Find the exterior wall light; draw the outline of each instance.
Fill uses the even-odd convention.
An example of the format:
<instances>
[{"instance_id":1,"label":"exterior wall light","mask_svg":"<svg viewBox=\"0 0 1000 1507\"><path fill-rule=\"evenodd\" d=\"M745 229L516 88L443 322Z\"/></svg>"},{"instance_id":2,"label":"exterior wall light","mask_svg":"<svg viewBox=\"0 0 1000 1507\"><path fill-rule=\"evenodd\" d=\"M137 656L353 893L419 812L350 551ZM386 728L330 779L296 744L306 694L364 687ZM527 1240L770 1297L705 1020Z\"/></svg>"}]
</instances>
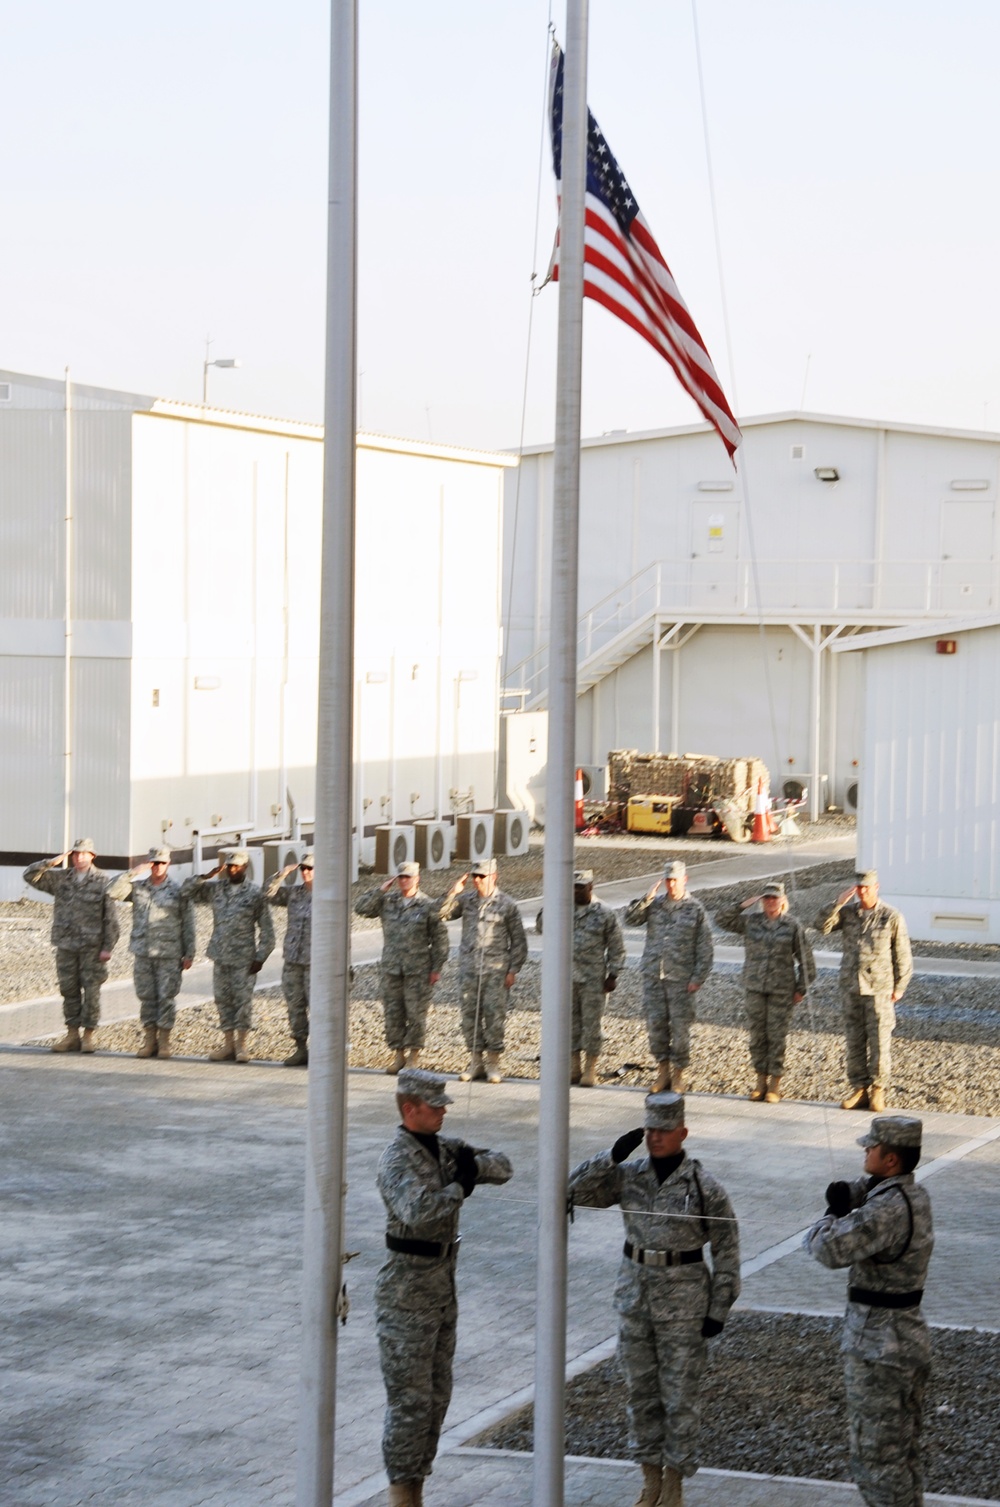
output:
<instances>
[{"instance_id":1,"label":"exterior wall light","mask_svg":"<svg viewBox=\"0 0 1000 1507\"><path fill-rule=\"evenodd\" d=\"M818 480L828 483L833 483L838 482L840 478L840 474L837 468L830 466L825 467L821 466L814 469L814 474Z\"/></svg>"}]
</instances>

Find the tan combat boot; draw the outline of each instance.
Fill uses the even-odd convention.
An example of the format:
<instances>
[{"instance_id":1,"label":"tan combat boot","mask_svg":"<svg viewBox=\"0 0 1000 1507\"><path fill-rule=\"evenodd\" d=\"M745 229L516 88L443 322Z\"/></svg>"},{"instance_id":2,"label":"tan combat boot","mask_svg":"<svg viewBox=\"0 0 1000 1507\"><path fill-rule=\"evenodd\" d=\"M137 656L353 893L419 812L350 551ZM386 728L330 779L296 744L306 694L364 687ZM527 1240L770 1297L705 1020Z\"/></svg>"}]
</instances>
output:
<instances>
[{"instance_id":1,"label":"tan combat boot","mask_svg":"<svg viewBox=\"0 0 1000 1507\"><path fill-rule=\"evenodd\" d=\"M680 1472L675 1468L667 1466L662 1471L662 1490L658 1503L658 1507L683 1507L683 1478Z\"/></svg>"},{"instance_id":2,"label":"tan combat boot","mask_svg":"<svg viewBox=\"0 0 1000 1507\"><path fill-rule=\"evenodd\" d=\"M870 1085L868 1092L868 1096L869 1108L876 1113L883 1113L886 1107L884 1088L879 1085Z\"/></svg>"},{"instance_id":3,"label":"tan combat boot","mask_svg":"<svg viewBox=\"0 0 1000 1507\"><path fill-rule=\"evenodd\" d=\"M501 1052L487 1052L485 1060L486 1062L486 1081L491 1084L498 1084L502 1082L502 1074L500 1068Z\"/></svg>"},{"instance_id":4,"label":"tan combat boot","mask_svg":"<svg viewBox=\"0 0 1000 1507\"><path fill-rule=\"evenodd\" d=\"M92 1054L96 1051L95 1028L85 1028L81 1034L80 1043L80 1052L87 1054Z\"/></svg>"},{"instance_id":5,"label":"tan combat boot","mask_svg":"<svg viewBox=\"0 0 1000 1507\"><path fill-rule=\"evenodd\" d=\"M485 1076L483 1064L483 1056L481 1052L473 1052L467 1067L459 1076L459 1082L479 1081Z\"/></svg>"},{"instance_id":6,"label":"tan combat boot","mask_svg":"<svg viewBox=\"0 0 1000 1507\"><path fill-rule=\"evenodd\" d=\"M247 1043L247 1038L248 1034L247 1030L238 1030L235 1034L235 1061L238 1063L249 1063L251 1059Z\"/></svg>"},{"instance_id":7,"label":"tan combat boot","mask_svg":"<svg viewBox=\"0 0 1000 1507\"><path fill-rule=\"evenodd\" d=\"M641 1467L643 1474L643 1485L640 1494L637 1498L634 1507L659 1507L662 1479L662 1471L659 1465L647 1464L643 1463Z\"/></svg>"},{"instance_id":8,"label":"tan combat boot","mask_svg":"<svg viewBox=\"0 0 1000 1507\"><path fill-rule=\"evenodd\" d=\"M662 1092L669 1086L671 1077L671 1066L669 1060L662 1060L657 1063L658 1070L652 1086L651 1092L656 1093Z\"/></svg>"},{"instance_id":9,"label":"tan combat boot","mask_svg":"<svg viewBox=\"0 0 1000 1507\"><path fill-rule=\"evenodd\" d=\"M394 1054L392 1062L386 1069L387 1075L396 1076L399 1072L406 1064L406 1052L402 1049L394 1049Z\"/></svg>"},{"instance_id":10,"label":"tan combat boot","mask_svg":"<svg viewBox=\"0 0 1000 1507\"><path fill-rule=\"evenodd\" d=\"M841 1102L841 1108L845 1110L867 1109L869 1105L868 1087L862 1085L851 1089L849 1093Z\"/></svg>"},{"instance_id":11,"label":"tan combat boot","mask_svg":"<svg viewBox=\"0 0 1000 1507\"><path fill-rule=\"evenodd\" d=\"M781 1081L781 1077L776 1075L772 1075L767 1078L767 1088L764 1096L765 1102L772 1104L780 1102L781 1098L780 1087Z\"/></svg>"},{"instance_id":12,"label":"tan combat boot","mask_svg":"<svg viewBox=\"0 0 1000 1507\"><path fill-rule=\"evenodd\" d=\"M599 1054L595 1053L586 1053L584 1070L580 1078L580 1086L589 1088L596 1086L596 1072Z\"/></svg>"},{"instance_id":13,"label":"tan combat boot","mask_svg":"<svg viewBox=\"0 0 1000 1507\"><path fill-rule=\"evenodd\" d=\"M234 1034L233 1030L225 1030L223 1034L223 1043L208 1054L208 1061L213 1062L231 1061L235 1059Z\"/></svg>"},{"instance_id":14,"label":"tan combat boot","mask_svg":"<svg viewBox=\"0 0 1000 1507\"><path fill-rule=\"evenodd\" d=\"M307 1040L300 1038L295 1038L295 1049L290 1056L283 1060L283 1066L290 1067L307 1066L308 1060Z\"/></svg>"},{"instance_id":15,"label":"tan combat boot","mask_svg":"<svg viewBox=\"0 0 1000 1507\"><path fill-rule=\"evenodd\" d=\"M143 1026L144 1036L143 1044L136 1053L136 1058L150 1058L157 1055L158 1046L157 1037L157 1030L155 1026Z\"/></svg>"},{"instance_id":16,"label":"tan combat boot","mask_svg":"<svg viewBox=\"0 0 1000 1507\"><path fill-rule=\"evenodd\" d=\"M687 1087L687 1082L684 1068L675 1065L671 1072L669 1085L672 1092L679 1094L685 1094Z\"/></svg>"},{"instance_id":17,"label":"tan combat boot","mask_svg":"<svg viewBox=\"0 0 1000 1507\"><path fill-rule=\"evenodd\" d=\"M763 1102L767 1091L768 1081L766 1074L758 1072L756 1076L756 1087L748 1094L748 1099L753 1102Z\"/></svg>"},{"instance_id":18,"label":"tan combat boot","mask_svg":"<svg viewBox=\"0 0 1000 1507\"><path fill-rule=\"evenodd\" d=\"M581 1080L581 1055L580 1051L573 1051L571 1054L570 1067L570 1081L571 1085L578 1085Z\"/></svg>"},{"instance_id":19,"label":"tan combat boot","mask_svg":"<svg viewBox=\"0 0 1000 1507\"><path fill-rule=\"evenodd\" d=\"M51 1052L75 1052L81 1050L80 1032L78 1026L68 1026L64 1037L51 1045Z\"/></svg>"},{"instance_id":20,"label":"tan combat boot","mask_svg":"<svg viewBox=\"0 0 1000 1507\"><path fill-rule=\"evenodd\" d=\"M420 1062L421 1048L417 1047L412 1047L406 1050L405 1057L405 1066L409 1068L418 1068Z\"/></svg>"},{"instance_id":21,"label":"tan combat boot","mask_svg":"<svg viewBox=\"0 0 1000 1507\"><path fill-rule=\"evenodd\" d=\"M162 1060L168 1060L172 1057L172 1053L170 1043L171 1029L165 1028L158 1028L157 1033L157 1055Z\"/></svg>"}]
</instances>

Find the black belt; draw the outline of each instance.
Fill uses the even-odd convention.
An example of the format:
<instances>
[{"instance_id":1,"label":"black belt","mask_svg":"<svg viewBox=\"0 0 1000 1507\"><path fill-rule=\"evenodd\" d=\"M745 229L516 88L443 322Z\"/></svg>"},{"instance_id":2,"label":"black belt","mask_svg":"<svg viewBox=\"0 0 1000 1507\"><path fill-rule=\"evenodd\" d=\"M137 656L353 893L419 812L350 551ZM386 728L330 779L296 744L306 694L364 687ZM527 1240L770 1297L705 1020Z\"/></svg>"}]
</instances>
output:
<instances>
[{"instance_id":1,"label":"black belt","mask_svg":"<svg viewBox=\"0 0 1000 1507\"><path fill-rule=\"evenodd\" d=\"M922 1301L923 1291L897 1292L878 1291L852 1286L848 1288L849 1301L875 1307L890 1309L906 1309L918 1306Z\"/></svg>"},{"instance_id":2,"label":"black belt","mask_svg":"<svg viewBox=\"0 0 1000 1507\"><path fill-rule=\"evenodd\" d=\"M703 1262L703 1252L701 1248L676 1251L635 1248L631 1242L626 1241L623 1248L624 1255L638 1264L653 1267L672 1267Z\"/></svg>"},{"instance_id":3,"label":"black belt","mask_svg":"<svg viewBox=\"0 0 1000 1507\"><path fill-rule=\"evenodd\" d=\"M391 1251L436 1259L448 1257L457 1252L461 1237L450 1243L442 1243L402 1238L386 1234L386 1246Z\"/></svg>"}]
</instances>

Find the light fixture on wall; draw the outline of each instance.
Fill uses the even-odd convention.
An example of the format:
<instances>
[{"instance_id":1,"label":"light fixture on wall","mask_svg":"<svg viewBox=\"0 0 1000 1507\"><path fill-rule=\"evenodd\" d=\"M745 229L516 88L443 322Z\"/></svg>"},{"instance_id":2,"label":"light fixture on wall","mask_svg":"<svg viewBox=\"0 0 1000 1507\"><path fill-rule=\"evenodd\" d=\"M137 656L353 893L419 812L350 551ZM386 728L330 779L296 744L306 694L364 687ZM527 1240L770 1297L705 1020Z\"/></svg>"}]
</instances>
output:
<instances>
[{"instance_id":1,"label":"light fixture on wall","mask_svg":"<svg viewBox=\"0 0 1000 1507\"><path fill-rule=\"evenodd\" d=\"M203 691L208 690L216 690L220 689L222 684L221 677L215 676L202 675L194 677L194 689Z\"/></svg>"},{"instance_id":2,"label":"light fixture on wall","mask_svg":"<svg viewBox=\"0 0 1000 1507\"><path fill-rule=\"evenodd\" d=\"M836 467L828 466L823 466L814 468L814 474L818 480L827 483L834 483L839 481L840 477L840 473Z\"/></svg>"}]
</instances>

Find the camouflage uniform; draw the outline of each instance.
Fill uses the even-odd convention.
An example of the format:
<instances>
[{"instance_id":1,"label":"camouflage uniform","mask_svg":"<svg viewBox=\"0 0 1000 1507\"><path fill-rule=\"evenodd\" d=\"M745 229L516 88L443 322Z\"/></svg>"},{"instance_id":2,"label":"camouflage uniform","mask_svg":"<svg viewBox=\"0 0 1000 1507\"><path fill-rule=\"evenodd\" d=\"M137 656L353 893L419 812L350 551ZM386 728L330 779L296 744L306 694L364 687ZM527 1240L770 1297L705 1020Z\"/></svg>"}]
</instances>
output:
<instances>
[{"instance_id":1,"label":"camouflage uniform","mask_svg":"<svg viewBox=\"0 0 1000 1507\"><path fill-rule=\"evenodd\" d=\"M71 1028L94 1029L98 1025L100 1013L100 989L108 974L107 965L100 960L100 952L112 952L119 936L119 927L114 904L109 895L110 877L92 865L81 873L71 868L47 867L51 860L42 860L29 866L23 873L24 881L54 898L53 919L50 939L56 950L56 971L66 1025Z\"/></svg>"},{"instance_id":2,"label":"camouflage uniform","mask_svg":"<svg viewBox=\"0 0 1000 1507\"><path fill-rule=\"evenodd\" d=\"M261 888L246 879L234 885L227 876L216 878L197 876L185 881L181 892L194 903L211 905L213 912L213 930L207 951L214 964L212 985L222 1031L249 1030L252 1024L252 1008L255 978L249 971L253 962L263 963L274 949L275 939L272 918Z\"/></svg>"},{"instance_id":3,"label":"camouflage uniform","mask_svg":"<svg viewBox=\"0 0 1000 1507\"><path fill-rule=\"evenodd\" d=\"M598 1055L603 1047L602 1020L606 997L604 983L606 978L616 978L625 965L626 953L618 918L612 908L593 898L587 905L574 904L573 917L572 1004L572 1051ZM543 928L543 910L538 911L535 928L541 935Z\"/></svg>"},{"instance_id":4,"label":"camouflage uniform","mask_svg":"<svg viewBox=\"0 0 1000 1507\"><path fill-rule=\"evenodd\" d=\"M816 1259L831 1268L850 1266L849 1295L842 1338L850 1436L851 1472L868 1507L922 1507L924 1499L920 1433L930 1353L927 1327L917 1302L907 1307L885 1307L862 1296L915 1294L923 1290L933 1244L930 1198L911 1173L875 1181L865 1177L850 1183L852 1211L840 1219L829 1213L816 1222L805 1237L804 1248Z\"/></svg>"},{"instance_id":5,"label":"camouflage uniform","mask_svg":"<svg viewBox=\"0 0 1000 1507\"><path fill-rule=\"evenodd\" d=\"M527 958L527 941L519 912L513 899L497 889L488 899L466 891L442 902L439 915L444 923L459 915L462 919L462 934L459 952L461 1023L464 1039L470 1052L503 1052L507 1001L506 974L519 972Z\"/></svg>"},{"instance_id":6,"label":"camouflage uniform","mask_svg":"<svg viewBox=\"0 0 1000 1507\"><path fill-rule=\"evenodd\" d=\"M306 884L286 885L279 874L272 880L265 891L265 898L270 905L286 908L288 913L283 952L282 985L286 1003L290 1033L296 1041L305 1041L309 1031L309 1016L312 888Z\"/></svg>"},{"instance_id":7,"label":"camouflage uniform","mask_svg":"<svg viewBox=\"0 0 1000 1507\"><path fill-rule=\"evenodd\" d=\"M627 924L647 927L647 937L640 966L643 982L643 999L650 1049L657 1062L671 1061L680 1070L690 1064L690 1029L695 1017L695 1000L687 985L702 985L712 970L714 953L710 921L701 902L688 895L676 902L663 894L632 902L626 913Z\"/></svg>"},{"instance_id":8,"label":"camouflage uniform","mask_svg":"<svg viewBox=\"0 0 1000 1507\"><path fill-rule=\"evenodd\" d=\"M356 914L366 917L381 917L384 943L380 964L380 976L387 1046L398 1051L424 1047L427 1016L432 990L429 980L430 973L440 973L450 951L447 930L439 914L440 902L418 889L408 900L396 887L386 891L376 889L360 897L354 907Z\"/></svg>"},{"instance_id":9,"label":"camouflage uniform","mask_svg":"<svg viewBox=\"0 0 1000 1507\"><path fill-rule=\"evenodd\" d=\"M886 1088L891 1081L891 1038L896 1019L892 994L903 995L912 975L911 949L905 921L900 912L880 901L866 911L853 898L841 906L836 903L818 913L814 925L823 936L839 929L843 935L840 988L845 1030L848 1080L854 1087L875 1086Z\"/></svg>"},{"instance_id":10,"label":"camouflage uniform","mask_svg":"<svg viewBox=\"0 0 1000 1507\"><path fill-rule=\"evenodd\" d=\"M649 1156L616 1164L609 1149L582 1163L570 1176L570 1190L576 1204L600 1208L621 1205L627 1241L634 1251L700 1252L706 1241L711 1246L712 1268L697 1258L689 1264L666 1266L647 1265L623 1255L613 1302L619 1315L619 1362L626 1380L631 1449L638 1464L669 1465L685 1476L693 1475L699 1466L700 1383L708 1349L701 1327L707 1318L723 1323L740 1292L739 1235L733 1210L724 1188L694 1160L682 1155L679 1165L661 1184Z\"/></svg>"},{"instance_id":11,"label":"camouflage uniform","mask_svg":"<svg viewBox=\"0 0 1000 1507\"><path fill-rule=\"evenodd\" d=\"M759 908L743 910L738 905L718 915L718 924L725 930L745 937L745 960L742 974L749 1027L749 1047L753 1067L761 1075L782 1077L786 1046L796 994L804 995L817 976L813 954L804 926L787 912L770 921Z\"/></svg>"},{"instance_id":12,"label":"camouflage uniform","mask_svg":"<svg viewBox=\"0 0 1000 1507\"><path fill-rule=\"evenodd\" d=\"M457 1318L456 1270L459 1215L465 1194L455 1179L457 1156L463 1141L445 1136L419 1137L400 1126L378 1163L377 1185L388 1212L386 1239L431 1242L443 1248L444 1254L415 1254L391 1249L375 1281L376 1332L387 1399L382 1456L390 1482L420 1482L431 1473L442 1425L450 1401ZM503 1184L513 1175L510 1161L500 1152L475 1149L479 1182Z\"/></svg>"},{"instance_id":13,"label":"camouflage uniform","mask_svg":"<svg viewBox=\"0 0 1000 1507\"><path fill-rule=\"evenodd\" d=\"M109 886L109 898L133 904L130 950L133 955L134 984L140 1003L140 1023L144 1028L153 1027L172 1030L176 1017L176 999L182 980L182 959L194 957L196 946L194 913L179 884L167 876L158 886L148 880L134 881L125 873Z\"/></svg>"}]
</instances>

